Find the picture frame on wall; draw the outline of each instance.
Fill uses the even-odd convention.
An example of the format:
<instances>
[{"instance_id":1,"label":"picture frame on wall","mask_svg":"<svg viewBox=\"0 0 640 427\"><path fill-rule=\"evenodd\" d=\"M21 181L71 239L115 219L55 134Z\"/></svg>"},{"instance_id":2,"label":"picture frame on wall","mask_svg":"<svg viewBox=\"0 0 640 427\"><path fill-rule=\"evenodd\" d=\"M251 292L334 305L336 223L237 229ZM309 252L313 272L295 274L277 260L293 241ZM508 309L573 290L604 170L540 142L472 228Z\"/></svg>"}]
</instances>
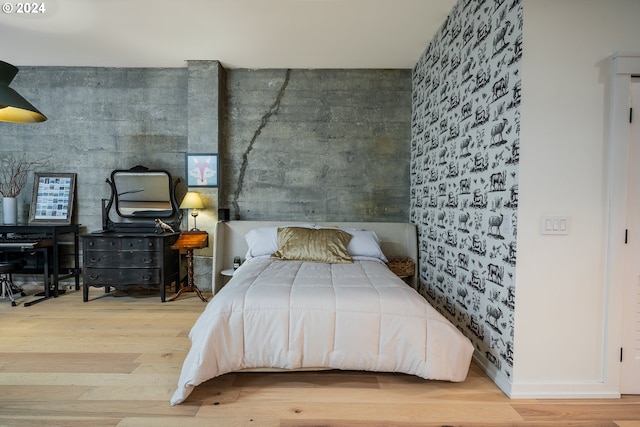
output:
<instances>
[{"instance_id":1,"label":"picture frame on wall","mask_svg":"<svg viewBox=\"0 0 640 427\"><path fill-rule=\"evenodd\" d=\"M186 170L185 174L187 187L219 187L218 158L218 153L187 153L185 161L186 165Z\"/></svg>"},{"instance_id":2,"label":"picture frame on wall","mask_svg":"<svg viewBox=\"0 0 640 427\"><path fill-rule=\"evenodd\" d=\"M32 198L30 207L29 224L58 224L67 225L71 224L75 194L76 178L76 173L35 173Z\"/></svg>"}]
</instances>

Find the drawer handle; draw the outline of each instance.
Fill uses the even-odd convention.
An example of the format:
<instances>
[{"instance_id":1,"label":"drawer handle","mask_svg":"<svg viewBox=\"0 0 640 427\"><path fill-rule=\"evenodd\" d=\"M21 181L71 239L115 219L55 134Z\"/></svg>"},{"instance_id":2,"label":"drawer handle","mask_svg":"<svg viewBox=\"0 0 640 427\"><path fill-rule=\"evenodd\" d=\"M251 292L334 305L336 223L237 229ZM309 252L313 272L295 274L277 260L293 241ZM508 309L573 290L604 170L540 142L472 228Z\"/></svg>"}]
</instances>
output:
<instances>
[{"instance_id":1,"label":"drawer handle","mask_svg":"<svg viewBox=\"0 0 640 427\"><path fill-rule=\"evenodd\" d=\"M142 278L143 280L147 281L151 280L152 276L150 275L143 275Z\"/></svg>"},{"instance_id":2,"label":"drawer handle","mask_svg":"<svg viewBox=\"0 0 640 427\"><path fill-rule=\"evenodd\" d=\"M89 275L89 277L91 280L95 280L98 279L99 276L97 275Z\"/></svg>"},{"instance_id":3,"label":"drawer handle","mask_svg":"<svg viewBox=\"0 0 640 427\"><path fill-rule=\"evenodd\" d=\"M92 258L89 260L93 263L97 263L100 262L101 259L99 258Z\"/></svg>"},{"instance_id":4,"label":"drawer handle","mask_svg":"<svg viewBox=\"0 0 640 427\"><path fill-rule=\"evenodd\" d=\"M151 264L153 261L153 259L143 259L143 263L147 264Z\"/></svg>"}]
</instances>

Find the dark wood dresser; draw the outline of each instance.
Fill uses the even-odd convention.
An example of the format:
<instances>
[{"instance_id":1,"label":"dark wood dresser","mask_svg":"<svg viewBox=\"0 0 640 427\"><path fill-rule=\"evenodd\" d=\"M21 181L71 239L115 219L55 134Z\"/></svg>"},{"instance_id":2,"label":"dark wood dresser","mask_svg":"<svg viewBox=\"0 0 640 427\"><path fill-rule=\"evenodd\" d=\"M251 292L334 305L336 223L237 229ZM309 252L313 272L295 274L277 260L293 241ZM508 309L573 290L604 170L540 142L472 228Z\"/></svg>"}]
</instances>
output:
<instances>
[{"instance_id":1,"label":"dark wood dresser","mask_svg":"<svg viewBox=\"0 0 640 427\"><path fill-rule=\"evenodd\" d=\"M135 287L160 287L161 302L165 302L165 290L166 286L179 283L179 251L170 248L180 236L179 232L159 234L151 233L135 233L97 232L82 235L83 253L83 300L88 302L88 292L89 286L104 287L106 292L110 292L111 287L120 290L124 290Z\"/></svg>"}]
</instances>

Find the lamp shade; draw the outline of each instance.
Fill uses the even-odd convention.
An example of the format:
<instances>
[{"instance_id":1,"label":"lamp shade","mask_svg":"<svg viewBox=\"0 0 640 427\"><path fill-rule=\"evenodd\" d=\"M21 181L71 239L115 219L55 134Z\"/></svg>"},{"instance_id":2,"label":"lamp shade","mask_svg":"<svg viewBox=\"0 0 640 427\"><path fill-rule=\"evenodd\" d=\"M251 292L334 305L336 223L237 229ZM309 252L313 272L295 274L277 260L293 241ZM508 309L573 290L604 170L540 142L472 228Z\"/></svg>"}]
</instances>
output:
<instances>
[{"instance_id":1,"label":"lamp shade","mask_svg":"<svg viewBox=\"0 0 640 427\"><path fill-rule=\"evenodd\" d=\"M9 86L9 85L14 78L18 71L16 67L0 60L0 121L22 123L34 123L46 121L47 117L38 110L24 98Z\"/></svg>"},{"instance_id":2,"label":"lamp shade","mask_svg":"<svg viewBox=\"0 0 640 427\"><path fill-rule=\"evenodd\" d=\"M195 192L187 192L180 205L180 209L201 209L205 207L199 193Z\"/></svg>"}]
</instances>

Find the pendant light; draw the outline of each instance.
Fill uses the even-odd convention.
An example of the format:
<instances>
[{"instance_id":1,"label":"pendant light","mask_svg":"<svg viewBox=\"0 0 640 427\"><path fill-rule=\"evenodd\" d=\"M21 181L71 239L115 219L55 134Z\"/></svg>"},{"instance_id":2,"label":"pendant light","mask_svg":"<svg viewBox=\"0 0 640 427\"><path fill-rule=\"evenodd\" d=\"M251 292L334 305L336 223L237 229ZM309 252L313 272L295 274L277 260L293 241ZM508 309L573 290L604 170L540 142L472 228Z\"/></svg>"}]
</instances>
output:
<instances>
[{"instance_id":1,"label":"pendant light","mask_svg":"<svg viewBox=\"0 0 640 427\"><path fill-rule=\"evenodd\" d=\"M46 121L47 117L38 110L24 98L9 86L9 85L18 72L18 68L6 62L0 61L0 121L20 123L34 123Z\"/></svg>"}]
</instances>

